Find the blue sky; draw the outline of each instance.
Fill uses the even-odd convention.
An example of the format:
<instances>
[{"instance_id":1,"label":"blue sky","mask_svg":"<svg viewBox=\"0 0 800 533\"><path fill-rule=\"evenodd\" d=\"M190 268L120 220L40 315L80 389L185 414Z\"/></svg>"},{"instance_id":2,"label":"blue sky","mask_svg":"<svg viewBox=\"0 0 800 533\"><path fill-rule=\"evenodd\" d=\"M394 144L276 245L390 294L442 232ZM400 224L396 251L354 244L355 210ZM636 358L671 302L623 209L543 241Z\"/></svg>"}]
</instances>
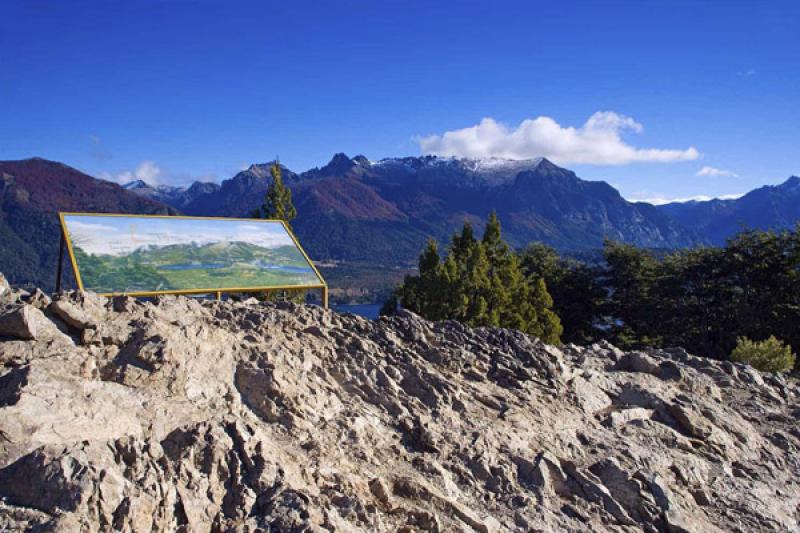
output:
<instances>
[{"instance_id":1,"label":"blue sky","mask_svg":"<svg viewBox=\"0 0 800 533\"><path fill-rule=\"evenodd\" d=\"M405 2L383 1L275 2L145 1L119 2L3 0L0 7L0 159L17 159L36 155L65 162L91 174L122 180L136 175L164 183L228 178L250 163L271 160L277 153L288 167L298 171L326 163L335 151L377 158L434 152L461 155L549 156L586 179L605 179L630 198L672 198L735 194L800 173L800 2L650 2Z\"/></svg>"}]
</instances>

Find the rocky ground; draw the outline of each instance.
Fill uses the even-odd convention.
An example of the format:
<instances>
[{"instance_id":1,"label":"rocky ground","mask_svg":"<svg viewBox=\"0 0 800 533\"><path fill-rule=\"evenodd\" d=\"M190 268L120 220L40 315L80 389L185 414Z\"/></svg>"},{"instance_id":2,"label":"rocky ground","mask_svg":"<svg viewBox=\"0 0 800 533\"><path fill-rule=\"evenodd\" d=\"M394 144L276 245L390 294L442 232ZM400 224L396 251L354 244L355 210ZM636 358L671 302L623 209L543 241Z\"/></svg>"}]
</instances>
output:
<instances>
[{"instance_id":1,"label":"rocky ground","mask_svg":"<svg viewBox=\"0 0 800 533\"><path fill-rule=\"evenodd\" d=\"M150 304L124 297L108 300L88 294L65 294L52 301L44 293L17 293L0 283L0 531L594 531L798 531L800 495L800 390L796 381L761 373L742 365L694 357L681 350L624 353L610 345L552 347L514 331L468 328L453 322L431 323L409 313L373 321L308 306L202 301L168 296Z\"/></svg>"}]
</instances>

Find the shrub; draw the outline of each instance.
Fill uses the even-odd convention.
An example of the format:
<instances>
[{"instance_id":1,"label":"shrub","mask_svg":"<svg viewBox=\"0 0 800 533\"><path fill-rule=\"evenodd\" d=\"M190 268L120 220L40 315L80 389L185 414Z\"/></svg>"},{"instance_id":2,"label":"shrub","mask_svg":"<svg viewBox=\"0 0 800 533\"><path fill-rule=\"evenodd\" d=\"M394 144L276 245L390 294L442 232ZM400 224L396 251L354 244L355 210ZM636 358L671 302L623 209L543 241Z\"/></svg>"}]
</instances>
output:
<instances>
[{"instance_id":1,"label":"shrub","mask_svg":"<svg viewBox=\"0 0 800 533\"><path fill-rule=\"evenodd\" d=\"M747 338L739 337L735 348L730 355L732 361L750 364L757 369L766 372L786 372L792 369L795 363L795 356L792 352L791 347L775 337L771 336L764 341L753 341Z\"/></svg>"}]
</instances>

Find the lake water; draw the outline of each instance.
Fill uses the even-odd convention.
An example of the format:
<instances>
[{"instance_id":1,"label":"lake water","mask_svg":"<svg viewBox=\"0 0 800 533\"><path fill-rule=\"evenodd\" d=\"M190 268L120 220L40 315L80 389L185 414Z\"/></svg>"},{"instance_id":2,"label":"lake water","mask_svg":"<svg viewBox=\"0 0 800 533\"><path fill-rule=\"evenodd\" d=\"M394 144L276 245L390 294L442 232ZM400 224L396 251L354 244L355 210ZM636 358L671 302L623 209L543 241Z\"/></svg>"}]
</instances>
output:
<instances>
[{"instance_id":1,"label":"lake water","mask_svg":"<svg viewBox=\"0 0 800 533\"><path fill-rule=\"evenodd\" d=\"M224 268L228 265L224 264L174 264L170 265L161 265L156 268L164 270L170 270L175 271L184 270L207 269L219 269Z\"/></svg>"},{"instance_id":2,"label":"lake water","mask_svg":"<svg viewBox=\"0 0 800 533\"><path fill-rule=\"evenodd\" d=\"M343 313L345 312L363 316L369 319L374 319L378 317L381 306L381 304L333 304L331 307L335 310Z\"/></svg>"}]
</instances>

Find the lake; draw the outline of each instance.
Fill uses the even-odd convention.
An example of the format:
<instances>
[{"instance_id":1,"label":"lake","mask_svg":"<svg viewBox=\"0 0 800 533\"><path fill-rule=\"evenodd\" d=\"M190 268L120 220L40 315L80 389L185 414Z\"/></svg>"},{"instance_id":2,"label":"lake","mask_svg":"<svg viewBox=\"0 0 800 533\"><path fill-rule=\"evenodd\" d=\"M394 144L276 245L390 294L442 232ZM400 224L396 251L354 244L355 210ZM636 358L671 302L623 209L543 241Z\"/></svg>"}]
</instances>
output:
<instances>
[{"instance_id":1,"label":"lake","mask_svg":"<svg viewBox=\"0 0 800 533\"><path fill-rule=\"evenodd\" d=\"M159 265L154 265L157 269L175 271L187 270L202 269L219 269L227 267L229 265L222 263L224 264L181 264Z\"/></svg>"},{"instance_id":2,"label":"lake","mask_svg":"<svg viewBox=\"0 0 800 533\"><path fill-rule=\"evenodd\" d=\"M330 306L338 312L345 313L351 313L365 317L369 319L374 319L378 317L381 306L381 304L334 304Z\"/></svg>"}]
</instances>

